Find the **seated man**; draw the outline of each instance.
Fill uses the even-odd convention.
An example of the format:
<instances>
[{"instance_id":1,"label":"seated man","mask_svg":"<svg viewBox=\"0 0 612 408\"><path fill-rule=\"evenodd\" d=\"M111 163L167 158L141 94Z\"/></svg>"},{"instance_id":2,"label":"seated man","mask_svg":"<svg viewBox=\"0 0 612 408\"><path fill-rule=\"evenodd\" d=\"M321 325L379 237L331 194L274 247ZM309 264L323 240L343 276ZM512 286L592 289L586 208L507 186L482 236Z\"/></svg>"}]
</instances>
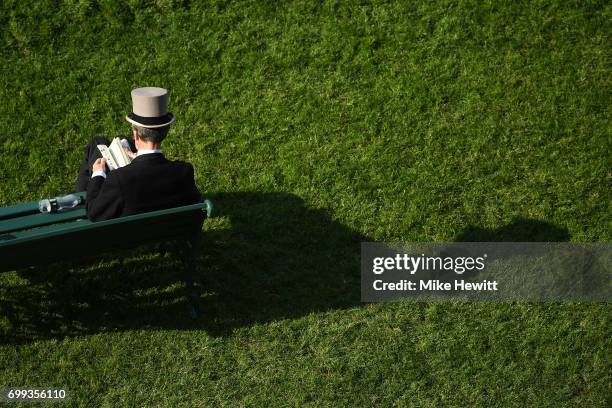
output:
<instances>
[{"instance_id":1,"label":"seated man","mask_svg":"<svg viewBox=\"0 0 612 408\"><path fill-rule=\"evenodd\" d=\"M165 89L152 87L134 89L131 94L134 112L125 118L132 124L132 130L134 141L130 143L133 151L128 153L133 159L130 164L107 173L106 163L96 145L110 143L105 138L97 137L85 148L85 156L77 182L77 191L87 191L86 209L88 218L95 221L197 203L202 198L194 182L194 171L191 164L180 161L171 161L166 159L161 150L161 144L168 132L174 117L172 113L167 112L168 93Z\"/></svg>"}]
</instances>

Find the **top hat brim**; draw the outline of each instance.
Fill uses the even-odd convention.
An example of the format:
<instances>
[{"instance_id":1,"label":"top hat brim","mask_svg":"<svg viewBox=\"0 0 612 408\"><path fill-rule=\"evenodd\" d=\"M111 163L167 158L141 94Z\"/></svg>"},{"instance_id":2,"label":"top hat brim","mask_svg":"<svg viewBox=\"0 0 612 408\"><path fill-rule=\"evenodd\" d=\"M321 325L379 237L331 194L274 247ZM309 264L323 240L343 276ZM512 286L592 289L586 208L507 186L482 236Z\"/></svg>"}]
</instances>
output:
<instances>
[{"instance_id":1,"label":"top hat brim","mask_svg":"<svg viewBox=\"0 0 612 408\"><path fill-rule=\"evenodd\" d=\"M165 115L157 117L147 117L139 116L133 113L126 116L126 120L131 123L138 126L146 128L158 128L162 127L167 126L174 122L175 118L172 113L168 113Z\"/></svg>"}]
</instances>

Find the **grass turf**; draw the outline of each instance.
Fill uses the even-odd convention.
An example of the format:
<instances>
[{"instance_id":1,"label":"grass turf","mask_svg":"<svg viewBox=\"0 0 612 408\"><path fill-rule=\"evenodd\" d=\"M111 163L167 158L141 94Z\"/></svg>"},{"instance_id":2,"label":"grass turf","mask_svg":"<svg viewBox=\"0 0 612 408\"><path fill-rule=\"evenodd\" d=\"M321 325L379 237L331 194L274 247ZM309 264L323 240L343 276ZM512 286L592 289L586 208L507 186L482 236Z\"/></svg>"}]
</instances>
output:
<instances>
[{"instance_id":1,"label":"grass turf","mask_svg":"<svg viewBox=\"0 0 612 408\"><path fill-rule=\"evenodd\" d=\"M31 1L4 1L0 14L0 100L0 206L59 194L72 190L84 145L93 135L127 134L129 127L122 117L130 110L129 91L134 87L154 84L171 89L171 109L178 119L163 147L169 157L193 162L199 188L215 202L219 217L206 222L207 237L198 260L206 273L200 281L204 318L194 323L187 318L175 259L142 251L128 254L124 264L107 257L96 263L54 266L44 270L5 273L0 276L0 384L16 386L68 386L73 406L183 405L450 406L480 405L607 406L611 392L610 311L609 304L431 304L404 302L365 305L359 302L359 241L552 240L585 242L610 240L610 5L604 2L365 2Z\"/></svg>"}]
</instances>

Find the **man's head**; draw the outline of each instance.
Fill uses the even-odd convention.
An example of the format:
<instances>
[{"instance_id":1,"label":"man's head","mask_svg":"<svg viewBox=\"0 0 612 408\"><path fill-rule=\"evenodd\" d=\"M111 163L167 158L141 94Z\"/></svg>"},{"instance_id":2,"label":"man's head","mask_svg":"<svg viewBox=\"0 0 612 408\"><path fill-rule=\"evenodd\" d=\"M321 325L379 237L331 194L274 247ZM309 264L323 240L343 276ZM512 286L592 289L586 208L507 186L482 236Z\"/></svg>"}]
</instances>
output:
<instances>
[{"instance_id":1,"label":"man's head","mask_svg":"<svg viewBox=\"0 0 612 408\"><path fill-rule=\"evenodd\" d=\"M174 115L168 111L167 107L168 103L168 90L156 87L145 87L133 89L131 93L132 101L132 112L126 116L126 120L132 124L133 134L137 149L153 149L158 148L166 136L170 126L174 120Z\"/></svg>"},{"instance_id":2,"label":"man's head","mask_svg":"<svg viewBox=\"0 0 612 408\"><path fill-rule=\"evenodd\" d=\"M132 127L133 135L137 148L141 148L138 146L148 146L144 148L146 148L154 145L157 149L161 144L161 143L167 135L170 127L170 125L165 126L157 128L147 128L133 124Z\"/></svg>"}]
</instances>

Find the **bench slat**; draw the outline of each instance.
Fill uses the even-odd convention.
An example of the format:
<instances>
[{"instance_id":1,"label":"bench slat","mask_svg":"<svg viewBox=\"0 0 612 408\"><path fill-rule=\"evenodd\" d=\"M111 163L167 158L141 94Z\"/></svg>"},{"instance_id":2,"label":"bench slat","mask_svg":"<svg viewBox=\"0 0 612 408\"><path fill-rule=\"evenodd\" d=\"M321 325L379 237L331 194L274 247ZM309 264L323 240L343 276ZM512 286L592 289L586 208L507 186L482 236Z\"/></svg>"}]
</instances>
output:
<instances>
[{"instance_id":1,"label":"bench slat","mask_svg":"<svg viewBox=\"0 0 612 408\"><path fill-rule=\"evenodd\" d=\"M32 228L44 226L67 221L75 220L79 218L86 218L86 212L84 206L79 207L62 213L42 213L38 212L38 207L36 213L15 218L0 220L0 234Z\"/></svg>"},{"instance_id":2,"label":"bench slat","mask_svg":"<svg viewBox=\"0 0 612 408\"><path fill-rule=\"evenodd\" d=\"M36 228L0 232L0 272L8 271L29 266L44 265L55 262L96 256L104 252L121 249L127 249L144 244L170 240L189 240L200 235L203 220L212 214L212 204L208 199L200 203L95 222L86 219L84 209L76 209L70 212L53 214L31 214L21 218L20 227L27 225L22 219L30 220L29 224L37 224ZM48 217L47 220L53 219L53 225L40 225L41 216ZM5 221L19 222L17 218L0 221L0 226ZM36 201L29 205L38 211ZM5 222L4 225L7 230L9 223ZM10 211L13 215L18 212Z\"/></svg>"},{"instance_id":3,"label":"bench slat","mask_svg":"<svg viewBox=\"0 0 612 408\"><path fill-rule=\"evenodd\" d=\"M25 216L39 213L38 201L33 201L29 202L0 208L0 220L3 220ZM81 197L85 197L87 192L72 193Z\"/></svg>"},{"instance_id":4,"label":"bench slat","mask_svg":"<svg viewBox=\"0 0 612 408\"><path fill-rule=\"evenodd\" d=\"M30 202L27 203L5 207L0 208L0 220L8 219L16 217L32 214L39 213L38 202Z\"/></svg>"},{"instance_id":5,"label":"bench slat","mask_svg":"<svg viewBox=\"0 0 612 408\"><path fill-rule=\"evenodd\" d=\"M22 231L16 231L8 234L0 235L0 248L22 244L26 242L34 241L60 235L69 234L79 231L100 229L114 225L123 225L148 219L197 210L203 210L209 208L210 203L205 201L201 203L150 212L95 222L86 219L67 223L51 225L43 227Z\"/></svg>"}]
</instances>

